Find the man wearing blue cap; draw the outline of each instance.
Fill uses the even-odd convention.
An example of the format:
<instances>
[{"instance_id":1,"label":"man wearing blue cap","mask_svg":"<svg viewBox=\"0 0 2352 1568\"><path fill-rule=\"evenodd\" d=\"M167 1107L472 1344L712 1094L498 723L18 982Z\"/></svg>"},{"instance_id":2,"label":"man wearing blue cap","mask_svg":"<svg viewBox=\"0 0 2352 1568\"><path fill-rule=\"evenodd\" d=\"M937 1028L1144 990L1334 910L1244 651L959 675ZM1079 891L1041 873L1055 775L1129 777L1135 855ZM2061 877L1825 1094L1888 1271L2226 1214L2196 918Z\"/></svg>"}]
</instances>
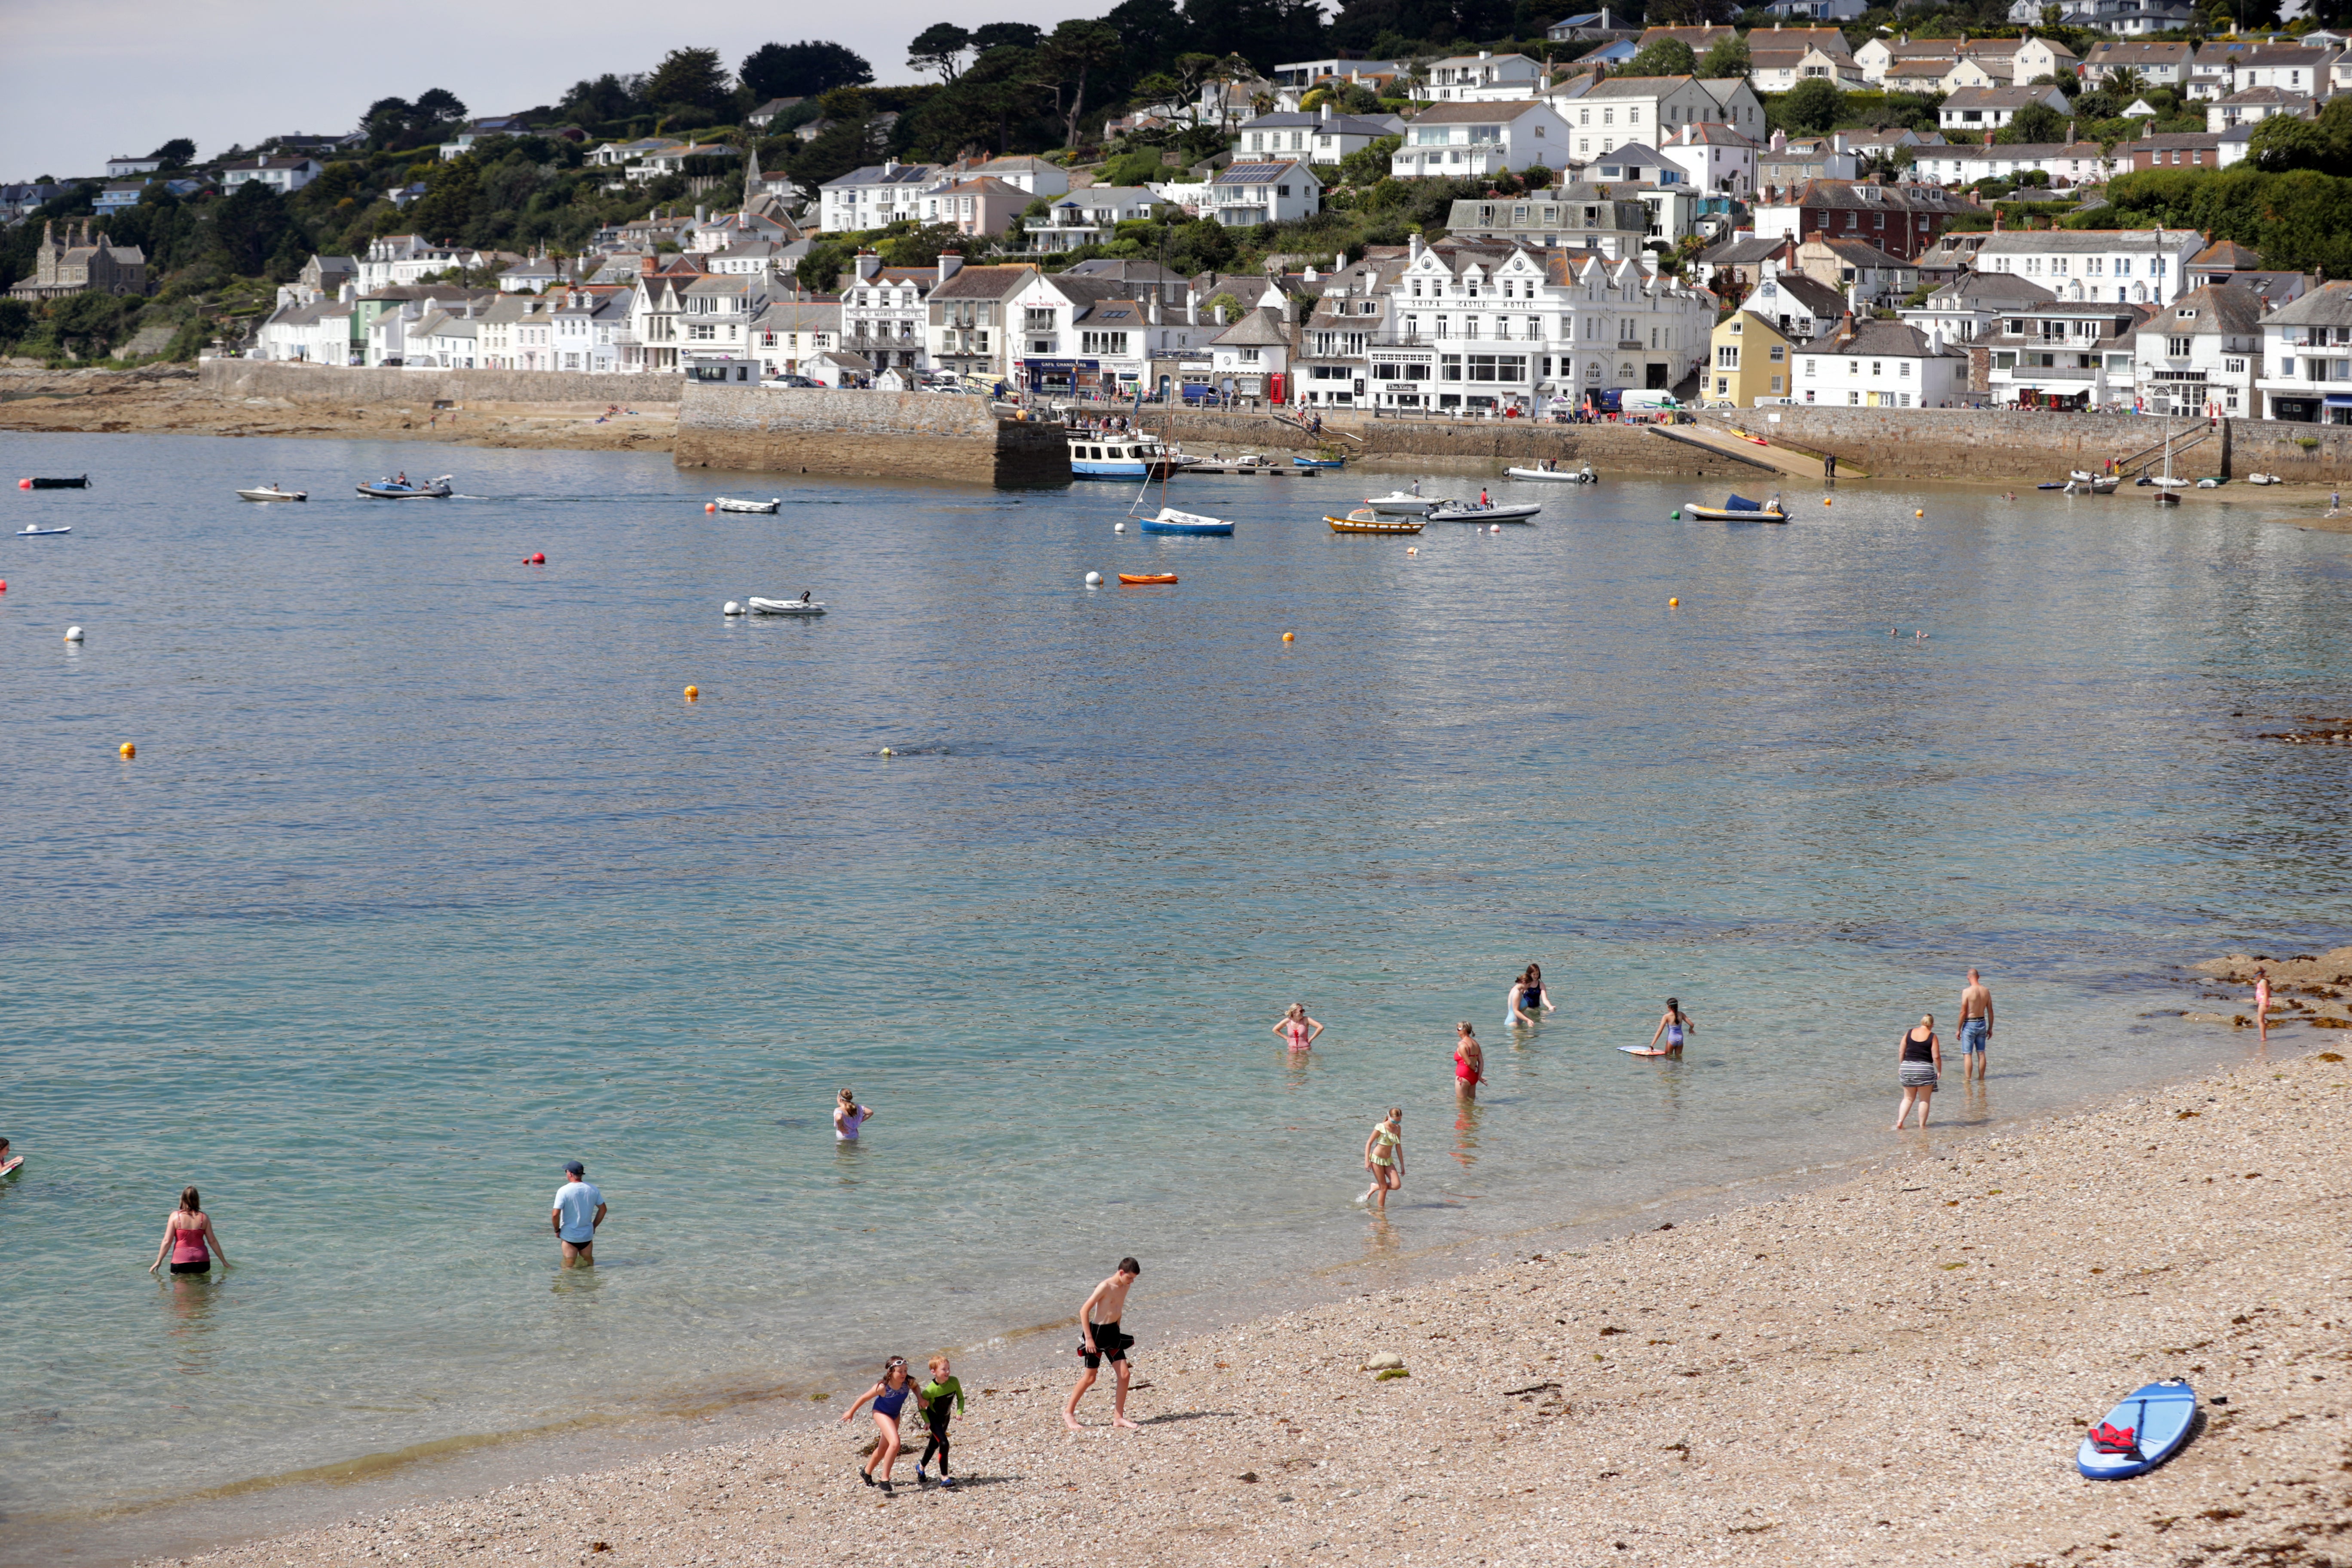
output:
<instances>
[{"instance_id":1,"label":"man wearing blue cap","mask_svg":"<svg viewBox=\"0 0 2352 1568\"><path fill-rule=\"evenodd\" d=\"M593 1247L594 1233L606 1216L606 1206L598 1189L585 1181L584 1166L576 1159L564 1163L567 1180L555 1194L551 1217L552 1226L560 1241L564 1267L590 1267L593 1265Z\"/></svg>"}]
</instances>

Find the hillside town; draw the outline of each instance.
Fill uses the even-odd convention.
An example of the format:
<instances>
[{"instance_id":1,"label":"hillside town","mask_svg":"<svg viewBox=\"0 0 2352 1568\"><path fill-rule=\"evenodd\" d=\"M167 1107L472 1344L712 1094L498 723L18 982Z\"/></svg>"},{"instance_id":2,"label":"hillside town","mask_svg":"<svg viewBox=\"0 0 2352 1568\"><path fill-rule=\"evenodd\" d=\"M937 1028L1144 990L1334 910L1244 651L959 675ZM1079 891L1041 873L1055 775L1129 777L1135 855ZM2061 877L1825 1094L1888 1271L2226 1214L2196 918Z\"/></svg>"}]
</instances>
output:
<instances>
[{"instance_id":1,"label":"hillside town","mask_svg":"<svg viewBox=\"0 0 2352 1568\"><path fill-rule=\"evenodd\" d=\"M1859 0L1831 0L1755 26L1623 25L1609 10L1547 21L1539 37L1459 53L1222 62L1143 77L1057 148L1012 152L976 137L951 159L898 156L908 119L845 89L763 99L731 126L604 138L550 113L415 121L430 148L376 195L362 184L373 134L286 138L205 164L185 154L110 158L104 180L0 187L0 219L39 236L8 295L20 315L96 294L135 310L161 281L124 216L228 202L291 206L329 178L383 217L349 252L277 250L249 308L201 351L320 366L677 376L765 387L957 392L1074 405L1175 401L1444 418L1584 418L1639 406L2017 407L2352 424L2352 288L2301 257L2165 219L2151 182L2326 163L2352 137L2352 54L2335 30L2172 39L2187 6L2036 8L2000 36L1875 27L1857 47L1837 24ZM523 158L621 213L561 245L467 244L443 199L458 177Z\"/></svg>"}]
</instances>

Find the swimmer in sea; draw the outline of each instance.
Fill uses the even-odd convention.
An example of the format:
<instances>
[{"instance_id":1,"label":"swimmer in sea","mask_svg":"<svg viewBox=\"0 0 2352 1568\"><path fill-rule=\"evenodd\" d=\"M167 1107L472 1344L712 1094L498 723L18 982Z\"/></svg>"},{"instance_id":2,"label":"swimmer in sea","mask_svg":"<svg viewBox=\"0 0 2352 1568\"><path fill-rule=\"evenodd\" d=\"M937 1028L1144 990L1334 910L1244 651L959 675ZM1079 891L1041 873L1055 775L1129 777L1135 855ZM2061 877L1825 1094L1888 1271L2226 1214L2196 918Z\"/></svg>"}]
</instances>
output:
<instances>
[{"instance_id":1,"label":"swimmer in sea","mask_svg":"<svg viewBox=\"0 0 2352 1568\"><path fill-rule=\"evenodd\" d=\"M1272 1032L1285 1040L1290 1049L1302 1050L1309 1048L1325 1027L1308 1016L1302 1003L1293 1003L1282 1020L1273 1026Z\"/></svg>"},{"instance_id":2,"label":"swimmer in sea","mask_svg":"<svg viewBox=\"0 0 2352 1568\"><path fill-rule=\"evenodd\" d=\"M1454 1058L1457 1094L1463 1099L1475 1100L1477 1084L1483 1080L1483 1052L1469 1022L1464 1021L1457 1024L1457 1040Z\"/></svg>"},{"instance_id":3,"label":"swimmer in sea","mask_svg":"<svg viewBox=\"0 0 2352 1568\"><path fill-rule=\"evenodd\" d=\"M1375 1206L1384 1212L1386 1196L1390 1191L1401 1190L1404 1166L1401 1130L1402 1108L1391 1108L1384 1120L1375 1125L1366 1142L1363 1157L1365 1168L1372 1181L1358 1203L1370 1202L1377 1194L1379 1201Z\"/></svg>"},{"instance_id":4,"label":"swimmer in sea","mask_svg":"<svg viewBox=\"0 0 2352 1568\"><path fill-rule=\"evenodd\" d=\"M1538 1010L1556 1011L1544 984L1539 965L1531 963L1513 984L1507 1004L1508 1023L1532 1025L1538 1022Z\"/></svg>"},{"instance_id":5,"label":"swimmer in sea","mask_svg":"<svg viewBox=\"0 0 2352 1568\"><path fill-rule=\"evenodd\" d=\"M1686 1033L1695 1031L1696 1024L1680 1010L1677 999L1669 997L1665 1011L1650 1044L1651 1053L1658 1052L1661 1037L1665 1040L1665 1054L1679 1056L1683 1048Z\"/></svg>"},{"instance_id":6,"label":"swimmer in sea","mask_svg":"<svg viewBox=\"0 0 2352 1568\"><path fill-rule=\"evenodd\" d=\"M858 1141L862 1126L874 1113L871 1108L859 1104L852 1089L843 1089L838 1095L838 1102L833 1113L837 1142L855 1142Z\"/></svg>"}]
</instances>

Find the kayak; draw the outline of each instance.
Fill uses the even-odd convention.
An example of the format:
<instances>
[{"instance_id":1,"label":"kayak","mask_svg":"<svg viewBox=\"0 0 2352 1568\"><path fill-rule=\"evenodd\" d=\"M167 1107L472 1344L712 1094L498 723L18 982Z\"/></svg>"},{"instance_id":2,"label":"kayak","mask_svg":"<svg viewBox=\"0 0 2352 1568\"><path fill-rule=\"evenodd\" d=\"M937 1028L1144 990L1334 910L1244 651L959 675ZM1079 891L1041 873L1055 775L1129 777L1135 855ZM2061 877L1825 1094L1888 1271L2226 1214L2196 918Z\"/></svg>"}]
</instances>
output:
<instances>
[{"instance_id":1,"label":"kayak","mask_svg":"<svg viewBox=\"0 0 2352 1568\"><path fill-rule=\"evenodd\" d=\"M1179 582L1178 576L1173 574L1118 574L1118 580L1123 585L1172 585Z\"/></svg>"}]
</instances>

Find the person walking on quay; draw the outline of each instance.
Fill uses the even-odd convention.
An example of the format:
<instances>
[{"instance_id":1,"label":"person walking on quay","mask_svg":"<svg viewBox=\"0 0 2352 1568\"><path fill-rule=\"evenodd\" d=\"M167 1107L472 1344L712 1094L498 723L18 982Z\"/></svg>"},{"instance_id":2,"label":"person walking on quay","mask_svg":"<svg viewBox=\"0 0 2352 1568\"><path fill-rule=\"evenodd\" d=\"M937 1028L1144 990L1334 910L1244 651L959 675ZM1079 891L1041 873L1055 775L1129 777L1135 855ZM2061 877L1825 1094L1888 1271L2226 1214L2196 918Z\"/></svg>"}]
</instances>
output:
<instances>
[{"instance_id":1,"label":"person walking on quay","mask_svg":"<svg viewBox=\"0 0 2352 1568\"><path fill-rule=\"evenodd\" d=\"M879 1380L845 1412L840 1421L846 1425L870 1399L873 1405L872 1416L877 1429L877 1446L857 1473L867 1487L878 1486L887 1494L892 1490L891 1471L902 1448L900 1416L907 1400L916 1393L905 1358L894 1356L887 1360ZM874 1472L880 1471L878 1484Z\"/></svg>"},{"instance_id":2,"label":"person walking on quay","mask_svg":"<svg viewBox=\"0 0 2352 1568\"><path fill-rule=\"evenodd\" d=\"M1514 1025L1533 1025L1539 1021L1537 1016L1538 1009L1548 1012L1556 1010L1549 996L1538 964L1531 963L1513 984L1507 998L1507 1023Z\"/></svg>"},{"instance_id":3,"label":"person walking on quay","mask_svg":"<svg viewBox=\"0 0 2352 1568\"><path fill-rule=\"evenodd\" d=\"M1302 1003L1293 1003L1287 1010L1283 1019L1274 1026L1272 1032L1285 1040L1291 1050L1307 1050L1325 1027L1308 1016Z\"/></svg>"},{"instance_id":4,"label":"person walking on quay","mask_svg":"<svg viewBox=\"0 0 2352 1568\"><path fill-rule=\"evenodd\" d=\"M853 1089L845 1088L839 1091L833 1117L837 1142L857 1142L863 1126L874 1113L871 1108L859 1103Z\"/></svg>"},{"instance_id":5,"label":"person walking on quay","mask_svg":"<svg viewBox=\"0 0 2352 1568\"><path fill-rule=\"evenodd\" d=\"M1925 1015L1919 1024L1905 1033L1900 1046L1898 1079L1904 1096L1893 1131L1900 1132L1915 1101L1918 1108L1918 1126L1923 1131L1927 1126L1930 1102L1941 1071L1940 1043L1935 1032L1933 1015Z\"/></svg>"},{"instance_id":6,"label":"person walking on quay","mask_svg":"<svg viewBox=\"0 0 2352 1568\"><path fill-rule=\"evenodd\" d=\"M925 1468L936 1452L941 1486L951 1489L957 1484L949 1473L950 1451L950 1423L952 1415L964 1411L964 1394L959 1380L953 1376L950 1358L937 1354L929 1360L929 1380L921 1385L918 1393L929 1425L929 1438L918 1461L917 1475L919 1484L928 1480Z\"/></svg>"},{"instance_id":7,"label":"person walking on quay","mask_svg":"<svg viewBox=\"0 0 2352 1568\"><path fill-rule=\"evenodd\" d=\"M2260 1044L2267 1045L2267 1017L2271 1004L2271 984L2265 969L2258 966L2254 973L2254 1003Z\"/></svg>"},{"instance_id":8,"label":"person walking on quay","mask_svg":"<svg viewBox=\"0 0 2352 1568\"><path fill-rule=\"evenodd\" d=\"M1457 1039L1454 1056L1454 1073L1458 1096L1475 1100L1477 1084L1483 1080L1483 1051L1468 1021L1457 1023Z\"/></svg>"},{"instance_id":9,"label":"person walking on quay","mask_svg":"<svg viewBox=\"0 0 2352 1568\"><path fill-rule=\"evenodd\" d=\"M1139 1277L1140 1264L1132 1257L1121 1258L1114 1274L1097 1285L1083 1304L1080 1312L1082 1374L1066 1402L1064 1414L1066 1426L1073 1432L1081 1429L1075 1415L1081 1398L1096 1383L1102 1360L1109 1359L1115 1371L1114 1426L1136 1429L1138 1426L1125 1413L1132 1373L1126 1353L1135 1340L1123 1332L1120 1321L1129 1289Z\"/></svg>"},{"instance_id":10,"label":"person walking on quay","mask_svg":"<svg viewBox=\"0 0 2352 1568\"><path fill-rule=\"evenodd\" d=\"M1384 1213L1388 1193L1401 1190L1404 1169L1404 1157L1402 1145L1401 1108L1391 1108L1383 1121L1376 1124L1366 1142L1362 1160L1372 1182L1358 1203L1378 1200L1374 1206Z\"/></svg>"},{"instance_id":11,"label":"person walking on quay","mask_svg":"<svg viewBox=\"0 0 2352 1568\"><path fill-rule=\"evenodd\" d=\"M1658 1052L1662 1037L1665 1043L1665 1054L1680 1056L1687 1033L1696 1031L1696 1022L1681 1010L1676 998L1670 997L1649 1047L1652 1053Z\"/></svg>"},{"instance_id":12,"label":"person walking on quay","mask_svg":"<svg viewBox=\"0 0 2352 1568\"><path fill-rule=\"evenodd\" d=\"M169 1256L170 1272L174 1275L208 1274L215 1255L226 1268L230 1262L218 1240L209 1215L204 1211L198 1189L192 1184L184 1189L175 1210L169 1215L158 1253L148 1272L154 1274Z\"/></svg>"},{"instance_id":13,"label":"person walking on quay","mask_svg":"<svg viewBox=\"0 0 2352 1568\"><path fill-rule=\"evenodd\" d=\"M1958 1043L1963 1054L1964 1085L1972 1078L1981 1080L1986 1075L1990 1037L1994 1021L1994 1006L1989 988L1983 984L1979 971L1972 967L1968 972L1968 984L1960 998Z\"/></svg>"},{"instance_id":14,"label":"person walking on quay","mask_svg":"<svg viewBox=\"0 0 2352 1568\"><path fill-rule=\"evenodd\" d=\"M585 1181L584 1165L577 1159L566 1162L563 1168L567 1179L554 1195L551 1224L561 1244L562 1266L568 1268L593 1267L593 1247L595 1232L606 1216L607 1207L598 1188Z\"/></svg>"}]
</instances>

